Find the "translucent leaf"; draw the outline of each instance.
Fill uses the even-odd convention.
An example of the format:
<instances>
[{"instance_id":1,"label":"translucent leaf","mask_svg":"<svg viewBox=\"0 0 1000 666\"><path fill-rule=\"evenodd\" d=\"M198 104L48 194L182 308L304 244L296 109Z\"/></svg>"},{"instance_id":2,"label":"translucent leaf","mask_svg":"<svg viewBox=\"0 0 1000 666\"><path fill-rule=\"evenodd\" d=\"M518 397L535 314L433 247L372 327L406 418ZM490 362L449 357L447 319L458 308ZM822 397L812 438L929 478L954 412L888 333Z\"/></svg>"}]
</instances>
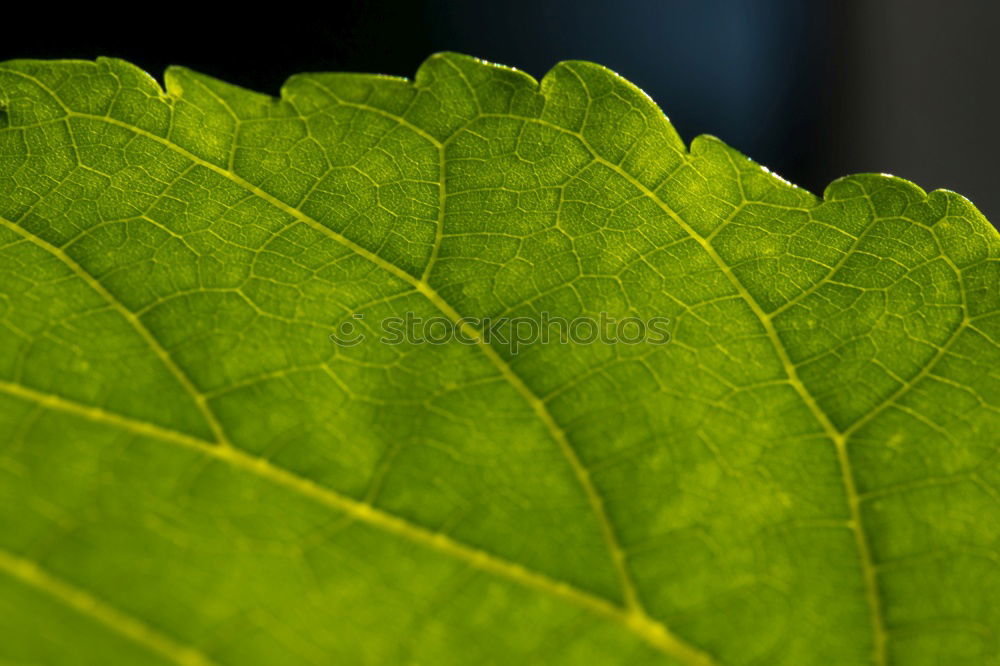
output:
<instances>
[{"instance_id":1,"label":"translucent leaf","mask_svg":"<svg viewBox=\"0 0 1000 666\"><path fill-rule=\"evenodd\" d=\"M562 62L541 80L464 56L441 54L426 61L413 81L357 74L299 74L274 100L180 68L167 71L164 90L141 70L118 60L3 63L0 74L0 661L29 664L844 664L999 664L1000 647L1000 236L966 199L883 175L855 175L834 182L818 200L708 136L686 148L655 104L629 83L594 63ZM583 321L662 328L660 338L583 340ZM444 340L387 336L387 322L405 320L452 334ZM519 326L556 321L557 336L510 343Z\"/></svg>"}]
</instances>

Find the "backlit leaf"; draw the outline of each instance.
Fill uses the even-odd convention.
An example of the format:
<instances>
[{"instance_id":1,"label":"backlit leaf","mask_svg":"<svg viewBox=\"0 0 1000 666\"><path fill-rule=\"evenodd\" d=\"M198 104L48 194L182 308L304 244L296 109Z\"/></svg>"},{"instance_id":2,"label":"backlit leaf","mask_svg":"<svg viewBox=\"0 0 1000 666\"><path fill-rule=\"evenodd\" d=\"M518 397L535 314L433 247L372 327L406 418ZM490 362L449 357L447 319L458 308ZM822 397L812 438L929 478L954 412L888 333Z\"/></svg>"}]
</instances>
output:
<instances>
[{"instance_id":1,"label":"backlit leaf","mask_svg":"<svg viewBox=\"0 0 1000 666\"><path fill-rule=\"evenodd\" d=\"M589 62L562 62L541 80L461 55L430 57L412 81L357 74L298 74L275 100L181 68L167 70L164 87L122 60L0 63L0 661L11 664L660 664L705 665L1000 664L1000 236L966 199L882 175L851 176L831 183L821 199L794 187L710 136L685 146L652 100L615 74ZM516 319L663 323L667 336L634 344L559 339L508 343ZM383 339L391 317L465 326L448 342Z\"/></svg>"}]
</instances>

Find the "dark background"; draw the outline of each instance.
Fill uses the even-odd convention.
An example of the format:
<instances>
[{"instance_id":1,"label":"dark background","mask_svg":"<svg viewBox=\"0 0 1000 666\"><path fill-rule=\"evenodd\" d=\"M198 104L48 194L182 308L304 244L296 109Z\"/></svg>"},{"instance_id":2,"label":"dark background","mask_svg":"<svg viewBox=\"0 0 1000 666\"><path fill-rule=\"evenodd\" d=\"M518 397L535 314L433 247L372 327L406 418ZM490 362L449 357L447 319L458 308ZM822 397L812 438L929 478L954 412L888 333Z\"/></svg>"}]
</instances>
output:
<instances>
[{"instance_id":1,"label":"dark background","mask_svg":"<svg viewBox=\"0 0 1000 666\"><path fill-rule=\"evenodd\" d=\"M943 187L968 195L994 223L1000 222L1000 132L999 125L1000 3L995 0L936 2L925 0L627 0L600 2L593 0L475 1L411 0L404 2L346 2L300 7L293 3L220 7L218 2L183 8L171 3L110 10L93 5L70 17L64 9L39 11L40 16L0 24L0 61L15 57L84 58L107 55L128 59L158 77L168 64L181 64L255 90L276 94L285 78L295 72L328 70L374 72L411 76L424 58L435 51L454 50L517 67L539 78L558 60L587 59L606 65L640 86L660 104L687 142L701 132L714 134L791 181L819 194L830 180L849 173L881 171L912 179L927 190Z\"/></svg>"}]
</instances>

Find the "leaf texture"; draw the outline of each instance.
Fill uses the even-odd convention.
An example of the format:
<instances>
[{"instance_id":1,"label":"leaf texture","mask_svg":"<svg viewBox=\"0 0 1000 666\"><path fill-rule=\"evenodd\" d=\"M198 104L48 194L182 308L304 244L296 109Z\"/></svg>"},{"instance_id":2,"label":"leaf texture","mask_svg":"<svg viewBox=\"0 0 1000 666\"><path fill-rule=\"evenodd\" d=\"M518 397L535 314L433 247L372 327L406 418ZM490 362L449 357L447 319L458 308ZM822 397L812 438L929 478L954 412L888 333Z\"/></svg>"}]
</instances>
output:
<instances>
[{"instance_id":1,"label":"leaf texture","mask_svg":"<svg viewBox=\"0 0 1000 666\"><path fill-rule=\"evenodd\" d=\"M673 664L677 665L1000 664L1000 236L965 198L882 175L855 175L833 182L820 199L789 184L712 137L697 137L688 150L651 99L607 69L585 62L561 62L538 83L520 72L451 53L432 56L411 81L373 75L308 74L291 77L277 100L178 67L166 71L165 87L122 60L0 63L0 660L21 664ZM391 345L378 341L377 322L407 313L454 323L469 317L666 317L669 344L528 344L517 353L466 322L464 343ZM360 345L336 345L330 339L348 321L368 334Z\"/></svg>"}]
</instances>

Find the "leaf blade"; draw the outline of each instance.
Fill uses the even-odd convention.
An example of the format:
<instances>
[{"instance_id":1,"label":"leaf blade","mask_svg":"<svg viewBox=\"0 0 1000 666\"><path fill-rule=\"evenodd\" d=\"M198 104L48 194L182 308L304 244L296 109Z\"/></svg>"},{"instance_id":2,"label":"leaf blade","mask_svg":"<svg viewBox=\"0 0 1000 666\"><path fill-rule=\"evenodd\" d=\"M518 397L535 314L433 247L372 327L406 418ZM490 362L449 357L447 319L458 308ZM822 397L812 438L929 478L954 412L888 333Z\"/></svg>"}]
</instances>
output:
<instances>
[{"instance_id":1,"label":"leaf blade","mask_svg":"<svg viewBox=\"0 0 1000 666\"><path fill-rule=\"evenodd\" d=\"M844 663L882 663L893 649L921 664L909 641L887 642L873 557L908 540L870 543L862 529L864 500L878 485L870 471L855 478L847 447L857 443L866 459L885 453L866 441L924 446L935 418L965 428L962 452L941 466L959 466L993 449L990 375L952 367L957 391L984 391L975 419L908 408L942 362L955 363L949 344L990 354L997 248L995 233L962 198L879 177L852 177L831 185L823 203L777 179L714 139L696 139L689 155L651 100L598 66L566 62L537 85L520 73L445 54L424 64L414 83L357 75L304 75L289 81L279 102L177 68L168 71L166 92L124 63L4 65L2 73L25 69L48 91L11 128L45 149L45 166L80 204L94 192L96 215L60 215L51 192L39 197L42 214L8 194L1 212L74 260L146 328L189 382L201 411L215 414L220 451L261 460L348 499L354 519L367 507L434 535L459 530L445 541L498 559L608 610L624 630L690 664L705 656L664 632L662 618L722 663L807 663L827 653ZM278 340L317 341L331 311L391 314L404 304L414 311L448 317L540 311L668 312L679 320L670 353L633 356L614 348L532 349L517 357L478 341L474 349L407 349L401 359L370 345L337 359L308 347L283 351ZM254 619L251 633L287 659L289 642L308 661L301 616L292 630ZM847 638L831 637L784 607L792 590L812 613L822 607L854 630ZM477 646L405 646L368 638L382 662L395 650L423 650L432 662L459 659ZM788 544L778 518L851 533ZM753 644L726 642L710 617L720 603ZM517 623L503 655L539 650L547 641ZM236 515L219 520L243 536L274 529ZM835 551L848 563L854 549L855 572L834 574L821 553ZM258 607L227 591L220 618ZM501 508L470 497L486 480L495 497L516 500ZM337 586L320 596L321 615L337 618ZM331 559L343 545L338 524L320 548ZM588 638L548 649L570 662ZM535 621L559 637L565 611ZM173 271L143 279L134 258L150 271L161 261ZM331 633L322 644L346 656L343 634ZM72 159L100 176L75 183ZM835 445L824 456L797 450L824 440ZM864 347L910 347L918 360ZM195 637L209 622L171 621ZM794 467L813 470L821 482L801 483ZM67 366L51 353L28 367ZM757 455L771 462L759 475L746 463ZM66 127L31 135L37 120ZM958 308L985 321L983 334L968 313L952 328ZM116 243L136 256L102 257ZM754 563L754 548L763 548L776 562ZM147 534L153 553L168 550L156 534ZM190 612L194 598L175 593L173 601ZM247 568L267 559L255 543ZM679 391L664 382L679 375L688 383ZM870 396L843 389L874 383ZM833 321L833 330L811 333L818 321ZM608 659L630 659L630 648L608 653ZM10 99L23 90L0 79ZM974 231L970 242L945 226ZM450 616L442 635L464 625ZM89 535L96 553L108 537ZM712 497L718 511L689 497ZM451 488L434 487L445 469ZM133 580L150 580L130 563ZM48 185L27 168L35 188ZM282 597L266 584L257 594Z\"/></svg>"}]
</instances>

